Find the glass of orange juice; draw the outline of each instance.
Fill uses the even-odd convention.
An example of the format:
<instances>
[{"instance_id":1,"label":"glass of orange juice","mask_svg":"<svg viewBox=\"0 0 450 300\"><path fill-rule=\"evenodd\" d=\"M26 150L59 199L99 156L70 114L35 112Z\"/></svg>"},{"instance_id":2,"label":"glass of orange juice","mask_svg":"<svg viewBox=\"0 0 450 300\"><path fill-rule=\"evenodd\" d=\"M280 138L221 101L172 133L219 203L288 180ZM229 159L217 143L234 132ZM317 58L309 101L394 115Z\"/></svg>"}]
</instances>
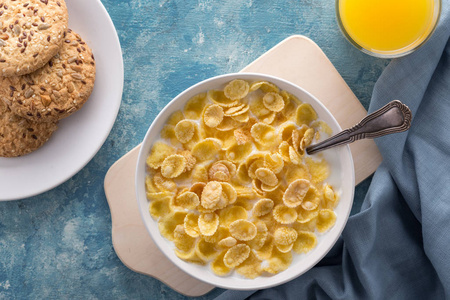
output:
<instances>
[{"instance_id":1,"label":"glass of orange juice","mask_svg":"<svg viewBox=\"0 0 450 300\"><path fill-rule=\"evenodd\" d=\"M385 58L394 58L406 55L414 51L426 42L433 32L440 16L441 4L441 0L336 0L336 9L337 19L341 30L345 36L352 44L363 52L373 56Z\"/></svg>"}]
</instances>

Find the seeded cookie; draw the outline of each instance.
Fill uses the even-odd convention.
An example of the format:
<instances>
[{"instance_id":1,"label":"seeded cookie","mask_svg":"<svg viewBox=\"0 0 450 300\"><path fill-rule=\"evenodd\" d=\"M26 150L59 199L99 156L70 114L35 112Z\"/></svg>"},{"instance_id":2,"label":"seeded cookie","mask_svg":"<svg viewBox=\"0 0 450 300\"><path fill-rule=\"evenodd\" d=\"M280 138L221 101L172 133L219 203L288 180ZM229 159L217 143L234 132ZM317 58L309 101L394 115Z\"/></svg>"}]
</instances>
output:
<instances>
[{"instance_id":1,"label":"seeded cookie","mask_svg":"<svg viewBox=\"0 0 450 300\"><path fill-rule=\"evenodd\" d=\"M94 57L90 49L78 34L69 29L67 32L61 51L54 57L42 68L30 74L21 76L0 78L0 98L14 113L25 118L39 122L53 122L59 120L68 116L80 109L89 97L93 89L95 78L95 64Z\"/></svg>"},{"instance_id":2,"label":"seeded cookie","mask_svg":"<svg viewBox=\"0 0 450 300\"><path fill-rule=\"evenodd\" d=\"M31 73L46 64L60 49L64 38L63 33L66 31L68 23L68 11L64 0L0 0L0 75L5 76L16 76Z\"/></svg>"},{"instance_id":3,"label":"seeded cookie","mask_svg":"<svg viewBox=\"0 0 450 300\"><path fill-rule=\"evenodd\" d=\"M25 155L41 147L51 136L57 128L56 123L52 122L39 123L25 119L14 114L11 111L4 103L0 101L0 157L13 157Z\"/></svg>"}]
</instances>

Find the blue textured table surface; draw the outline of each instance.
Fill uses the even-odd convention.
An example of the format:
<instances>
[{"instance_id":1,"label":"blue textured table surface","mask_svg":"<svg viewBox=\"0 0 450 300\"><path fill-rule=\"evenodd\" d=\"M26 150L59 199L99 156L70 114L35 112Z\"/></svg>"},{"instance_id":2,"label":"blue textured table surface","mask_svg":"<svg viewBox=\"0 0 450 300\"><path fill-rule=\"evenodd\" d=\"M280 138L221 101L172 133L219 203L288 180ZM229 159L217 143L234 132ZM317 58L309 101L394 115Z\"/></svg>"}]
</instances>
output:
<instances>
[{"instance_id":1,"label":"blue textured table surface","mask_svg":"<svg viewBox=\"0 0 450 300\"><path fill-rule=\"evenodd\" d=\"M119 158L140 143L147 129L158 112L177 94L193 84L212 76L238 71L291 34L302 34L312 39L320 46L367 110L374 84L388 62L362 54L348 43L340 33L335 18L334 2L321 0L278 1L258 0L228 0L224 1L202 0L191 1L177 0L102 0L116 27L123 50L125 77L122 105L116 122L108 139L95 157L82 171L60 186L44 194L28 199L11 202L0 202L0 299L68 298L77 299L111 299L136 298L159 299L182 299L186 298L153 278L133 272L123 265L114 252L111 239L111 218L103 187L104 177L109 167ZM370 183L369 178L357 187L353 212L358 210ZM221 293L219 288L199 299L211 299Z\"/></svg>"}]
</instances>

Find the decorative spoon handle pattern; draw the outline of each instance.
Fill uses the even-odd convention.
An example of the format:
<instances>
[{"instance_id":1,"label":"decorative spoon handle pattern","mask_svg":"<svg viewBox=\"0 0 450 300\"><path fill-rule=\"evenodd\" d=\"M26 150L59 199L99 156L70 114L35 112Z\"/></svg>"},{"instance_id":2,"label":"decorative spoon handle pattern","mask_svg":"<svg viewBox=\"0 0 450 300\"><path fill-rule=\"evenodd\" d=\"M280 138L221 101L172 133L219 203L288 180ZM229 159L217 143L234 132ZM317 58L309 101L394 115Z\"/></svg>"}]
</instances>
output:
<instances>
[{"instance_id":1,"label":"decorative spoon handle pattern","mask_svg":"<svg viewBox=\"0 0 450 300\"><path fill-rule=\"evenodd\" d=\"M359 123L353 127L342 131L339 133L319 143L310 146L306 148L307 153L311 154L340 145L351 143L357 140L368 138L372 139L389 134L401 132L408 130L411 126L412 116L411 110L404 104L398 100L395 100L390 102L378 110L368 115Z\"/></svg>"}]
</instances>

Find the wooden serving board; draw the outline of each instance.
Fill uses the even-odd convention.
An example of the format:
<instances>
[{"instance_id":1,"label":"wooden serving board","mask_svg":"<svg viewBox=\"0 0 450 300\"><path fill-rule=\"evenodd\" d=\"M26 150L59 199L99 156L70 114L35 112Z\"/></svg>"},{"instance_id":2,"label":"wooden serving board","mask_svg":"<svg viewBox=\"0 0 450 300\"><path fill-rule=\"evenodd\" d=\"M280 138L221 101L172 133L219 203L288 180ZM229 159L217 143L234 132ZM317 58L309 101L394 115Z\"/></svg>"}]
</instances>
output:
<instances>
[{"instance_id":1,"label":"wooden serving board","mask_svg":"<svg viewBox=\"0 0 450 300\"><path fill-rule=\"evenodd\" d=\"M112 220L112 240L114 248L118 256L125 265L132 270L156 278L180 293L189 296L200 296L212 290L214 286L202 282L186 274L169 261L154 243L147 231L141 219L135 195L135 170L140 144L115 163L106 174L104 185L106 196L110 207ZM241 71L246 72L262 73L280 77L304 88L318 98L332 113L343 128L351 127L361 120L367 112L328 59L318 46L311 40L303 36L294 35L288 38L280 43ZM382 160L381 156L373 140L363 140L350 145L353 157L357 184L373 173Z\"/></svg>"}]
</instances>

